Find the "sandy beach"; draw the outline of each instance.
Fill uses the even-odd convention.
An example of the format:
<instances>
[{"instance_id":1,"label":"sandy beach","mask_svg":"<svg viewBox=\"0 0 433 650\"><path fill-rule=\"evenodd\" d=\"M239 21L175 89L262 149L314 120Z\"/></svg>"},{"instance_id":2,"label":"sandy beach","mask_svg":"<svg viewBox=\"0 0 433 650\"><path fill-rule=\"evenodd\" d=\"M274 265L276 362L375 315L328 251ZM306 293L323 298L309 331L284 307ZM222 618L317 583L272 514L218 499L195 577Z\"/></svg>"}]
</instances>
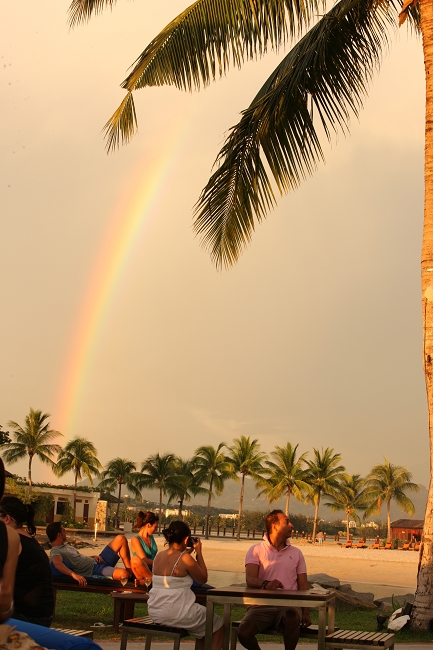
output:
<instances>
[{"instance_id":1,"label":"sandy beach","mask_svg":"<svg viewBox=\"0 0 433 650\"><path fill-rule=\"evenodd\" d=\"M418 553L411 551L356 549L347 549L332 543L315 546L294 541L292 544L300 547L305 557L309 575L320 573L324 573L337 578L341 581L358 585L358 590L374 591L376 597L380 597L384 593L398 593L397 589L383 589L379 587L398 587L408 592L414 591L416 584ZM218 586L244 581L244 560L247 549L258 540L209 539L203 541L203 551L206 563L210 573L210 582ZM109 540L99 538L95 547L80 549L81 552L90 556L99 552ZM158 548L164 548L164 538L156 536ZM360 589L359 584L365 584L365 589ZM131 533L127 535L128 539L132 537Z\"/></svg>"}]
</instances>

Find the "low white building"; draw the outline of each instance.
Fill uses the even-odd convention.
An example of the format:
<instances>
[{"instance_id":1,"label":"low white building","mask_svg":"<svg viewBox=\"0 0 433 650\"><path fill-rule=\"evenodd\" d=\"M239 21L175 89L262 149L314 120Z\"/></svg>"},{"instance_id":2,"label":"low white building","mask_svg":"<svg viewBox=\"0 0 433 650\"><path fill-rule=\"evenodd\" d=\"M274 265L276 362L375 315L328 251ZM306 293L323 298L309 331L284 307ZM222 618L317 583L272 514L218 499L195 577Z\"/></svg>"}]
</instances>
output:
<instances>
[{"instance_id":1,"label":"low white building","mask_svg":"<svg viewBox=\"0 0 433 650\"><path fill-rule=\"evenodd\" d=\"M40 487L36 485L35 490L43 493L47 493L52 495L54 499L54 503L49 514L47 515L46 522L61 521L65 511L66 504L69 503L70 507L73 508L74 502L74 490L69 488L64 488L56 486L44 487ZM92 492L77 490L76 509L76 518L77 523L82 523L93 529L94 529L96 508L99 498L99 492Z\"/></svg>"}]
</instances>

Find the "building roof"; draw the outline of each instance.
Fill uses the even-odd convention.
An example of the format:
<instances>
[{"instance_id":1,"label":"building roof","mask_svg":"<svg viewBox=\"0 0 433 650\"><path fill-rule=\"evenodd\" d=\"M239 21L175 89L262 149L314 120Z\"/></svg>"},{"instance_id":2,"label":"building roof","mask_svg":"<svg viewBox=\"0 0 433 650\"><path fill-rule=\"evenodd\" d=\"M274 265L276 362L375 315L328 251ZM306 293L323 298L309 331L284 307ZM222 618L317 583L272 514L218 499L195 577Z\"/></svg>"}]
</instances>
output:
<instances>
[{"instance_id":1,"label":"building roof","mask_svg":"<svg viewBox=\"0 0 433 650\"><path fill-rule=\"evenodd\" d=\"M394 522L391 522L391 528L400 528L405 529L403 528L419 529L423 528L424 524L424 520L399 519Z\"/></svg>"},{"instance_id":2,"label":"building roof","mask_svg":"<svg viewBox=\"0 0 433 650\"><path fill-rule=\"evenodd\" d=\"M119 500L118 498L111 494L105 492L101 492L100 499L109 503L123 503L122 499Z\"/></svg>"}]
</instances>

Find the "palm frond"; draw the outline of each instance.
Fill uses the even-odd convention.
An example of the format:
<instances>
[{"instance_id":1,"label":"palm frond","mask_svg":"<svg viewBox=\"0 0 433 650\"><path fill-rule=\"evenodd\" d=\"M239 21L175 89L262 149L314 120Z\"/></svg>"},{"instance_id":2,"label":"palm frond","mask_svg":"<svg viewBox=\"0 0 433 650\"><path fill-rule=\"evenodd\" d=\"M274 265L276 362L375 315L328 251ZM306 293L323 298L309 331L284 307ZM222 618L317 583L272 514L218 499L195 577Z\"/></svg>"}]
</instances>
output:
<instances>
[{"instance_id":1,"label":"palm frond","mask_svg":"<svg viewBox=\"0 0 433 650\"><path fill-rule=\"evenodd\" d=\"M117 0L73 0L68 10L69 20L68 20L70 27L74 27L80 23L88 21L93 14L101 14L105 6L112 8L116 1Z\"/></svg>"},{"instance_id":2,"label":"palm frond","mask_svg":"<svg viewBox=\"0 0 433 650\"><path fill-rule=\"evenodd\" d=\"M387 45L389 28L396 25L399 3L392 0L388 3L371 0L340 0L298 43L282 61L267 81L237 124L231 131L216 161L217 168L203 190L196 206L194 228L218 268L233 265L246 245L250 242L256 223L260 223L276 202L265 163L281 194L297 188L302 180L314 171L318 162L324 158L313 118L315 113L328 140L332 132L347 131L351 115L357 116L373 73L379 66L382 50Z\"/></svg>"},{"instance_id":3,"label":"palm frond","mask_svg":"<svg viewBox=\"0 0 433 650\"><path fill-rule=\"evenodd\" d=\"M230 65L241 66L245 59L251 59L262 55L269 45L276 49L290 37L299 33L308 25L321 2L315 0L197 0L165 27L145 49L135 62L133 69L121 86L131 91L145 86L174 85L183 90L197 89L226 74Z\"/></svg>"},{"instance_id":4,"label":"palm frond","mask_svg":"<svg viewBox=\"0 0 433 650\"><path fill-rule=\"evenodd\" d=\"M289 37L299 33L308 25L322 0L222 0L197 0L165 27L145 49L132 66L132 70L121 85L129 92L122 103L104 127L106 134L108 151L128 142L136 131L137 124L131 91L149 86L173 85L183 90L199 89L217 78L225 75L231 65L240 67L246 59L259 57L266 52L268 45L277 50ZM75 0L76 22L102 8L104 0ZM105 0L109 5L115 0Z\"/></svg>"},{"instance_id":5,"label":"palm frond","mask_svg":"<svg viewBox=\"0 0 433 650\"><path fill-rule=\"evenodd\" d=\"M105 137L107 138L106 148L108 152L119 147L120 140L124 144L128 143L135 133L138 127L133 96L131 92L128 92L121 104L104 126Z\"/></svg>"}]
</instances>

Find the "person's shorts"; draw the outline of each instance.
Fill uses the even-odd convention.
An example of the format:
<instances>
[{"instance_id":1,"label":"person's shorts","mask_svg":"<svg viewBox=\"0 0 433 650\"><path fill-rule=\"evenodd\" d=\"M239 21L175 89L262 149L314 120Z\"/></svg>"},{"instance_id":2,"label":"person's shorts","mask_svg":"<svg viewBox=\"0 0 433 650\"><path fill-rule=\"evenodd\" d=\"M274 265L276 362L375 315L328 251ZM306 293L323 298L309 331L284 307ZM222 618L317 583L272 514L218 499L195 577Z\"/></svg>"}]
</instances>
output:
<instances>
[{"instance_id":1,"label":"person's shorts","mask_svg":"<svg viewBox=\"0 0 433 650\"><path fill-rule=\"evenodd\" d=\"M104 561L102 562L95 562L93 569L93 575L104 576L108 577L113 575L114 569L116 565L119 560L119 556L111 547L107 545L100 554Z\"/></svg>"},{"instance_id":2,"label":"person's shorts","mask_svg":"<svg viewBox=\"0 0 433 650\"><path fill-rule=\"evenodd\" d=\"M298 614L300 625L302 618L302 609L297 607L263 606L250 606L241 622L240 628L245 621L253 622L259 633L270 627L277 629L282 633L284 629L283 619L284 613L287 609L295 610Z\"/></svg>"}]
</instances>

